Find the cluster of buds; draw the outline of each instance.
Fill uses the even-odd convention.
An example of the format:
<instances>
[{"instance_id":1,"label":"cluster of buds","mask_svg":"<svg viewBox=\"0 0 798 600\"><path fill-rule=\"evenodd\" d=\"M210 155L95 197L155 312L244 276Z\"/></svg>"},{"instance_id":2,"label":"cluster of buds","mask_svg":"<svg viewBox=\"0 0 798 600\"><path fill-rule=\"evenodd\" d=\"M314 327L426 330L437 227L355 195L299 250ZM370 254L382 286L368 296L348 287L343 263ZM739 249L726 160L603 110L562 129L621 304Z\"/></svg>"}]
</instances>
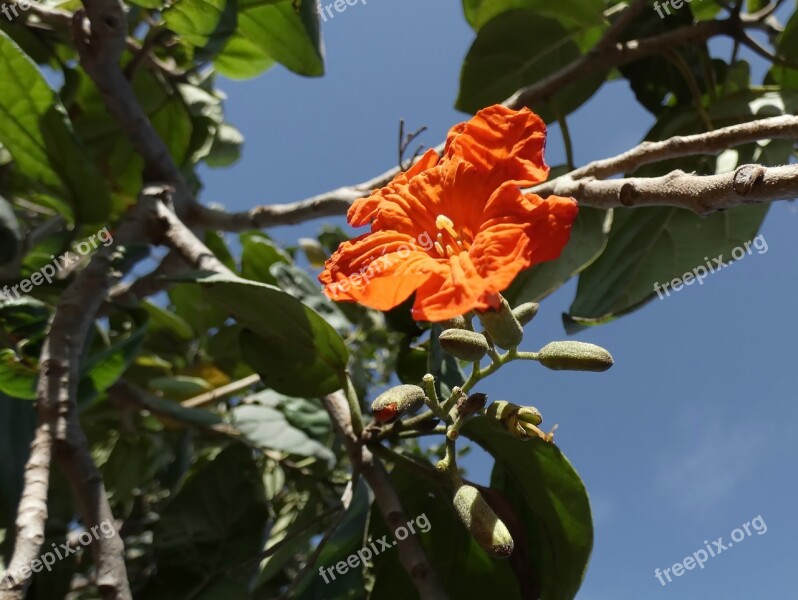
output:
<instances>
[{"instance_id":1,"label":"cluster of buds","mask_svg":"<svg viewBox=\"0 0 798 600\"><path fill-rule=\"evenodd\" d=\"M542 417L537 408L529 406L521 406L505 401L495 401L489 407L486 413L488 417L498 420L510 434L520 439L525 440L536 437L552 443L556 426L547 434L538 427L542 422Z\"/></svg>"}]
</instances>

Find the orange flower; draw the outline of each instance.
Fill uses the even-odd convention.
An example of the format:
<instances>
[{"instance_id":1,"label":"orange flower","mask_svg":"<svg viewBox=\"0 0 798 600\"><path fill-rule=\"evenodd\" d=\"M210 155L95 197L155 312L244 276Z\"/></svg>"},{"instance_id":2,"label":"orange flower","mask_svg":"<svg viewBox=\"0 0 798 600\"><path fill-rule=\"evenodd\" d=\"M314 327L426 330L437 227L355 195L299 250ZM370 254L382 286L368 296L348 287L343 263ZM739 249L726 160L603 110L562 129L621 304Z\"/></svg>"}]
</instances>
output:
<instances>
[{"instance_id":1,"label":"orange flower","mask_svg":"<svg viewBox=\"0 0 798 600\"><path fill-rule=\"evenodd\" d=\"M319 277L329 298L339 301L355 301L377 310L390 310L416 292L412 314L416 320L441 321L472 311L498 307L499 292L507 288L520 271L535 264L557 258L569 239L571 226L578 210L574 199L551 196L544 200L535 194L523 194L520 189L546 180L549 170L544 161L545 123L528 109L516 111L497 105L479 111L471 120L450 130L442 159L431 149L411 169L396 176L387 186L355 201L348 211L348 222L356 228L370 223L372 231L340 245Z\"/></svg>"}]
</instances>

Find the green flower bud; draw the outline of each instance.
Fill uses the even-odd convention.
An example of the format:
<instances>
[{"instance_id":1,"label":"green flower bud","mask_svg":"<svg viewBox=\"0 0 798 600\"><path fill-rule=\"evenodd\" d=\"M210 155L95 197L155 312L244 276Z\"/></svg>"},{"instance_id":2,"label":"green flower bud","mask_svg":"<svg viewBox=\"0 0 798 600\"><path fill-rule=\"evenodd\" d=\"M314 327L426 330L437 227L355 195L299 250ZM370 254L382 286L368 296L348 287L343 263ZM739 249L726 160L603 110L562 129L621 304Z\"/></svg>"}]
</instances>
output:
<instances>
[{"instance_id":1,"label":"green flower bud","mask_svg":"<svg viewBox=\"0 0 798 600\"><path fill-rule=\"evenodd\" d=\"M613 365L614 361L609 352L597 345L575 341L560 341L549 343L538 352L538 361L548 368L554 370L605 371Z\"/></svg>"},{"instance_id":2,"label":"green flower bud","mask_svg":"<svg viewBox=\"0 0 798 600\"><path fill-rule=\"evenodd\" d=\"M512 311L513 315L518 321L523 326L530 322L537 315L539 308L539 304L534 302L528 302L518 306Z\"/></svg>"},{"instance_id":3,"label":"green flower bud","mask_svg":"<svg viewBox=\"0 0 798 600\"><path fill-rule=\"evenodd\" d=\"M478 313L480 319L485 329L490 335L496 345L504 349L510 349L515 348L521 343L523 336L523 329L520 323L514 316L506 300L502 297L500 307L496 310L488 310L484 312Z\"/></svg>"},{"instance_id":4,"label":"green flower bud","mask_svg":"<svg viewBox=\"0 0 798 600\"><path fill-rule=\"evenodd\" d=\"M460 359L471 362L478 362L484 357L489 348L487 340L484 335L465 329L449 329L440 333L439 340L440 344L444 351Z\"/></svg>"},{"instance_id":5,"label":"green flower bud","mask_svg":"<svg viewBox=\"0 0 798 600\"><path fill-rule=\"evenodd\" d=\"M458 488L454 497L454 507L462 523L472 536L489 555L498 558L506 558L512 554L514 547L514 543L509 531L505 525L498 517L476 487L464 484Z\"/></svg>"},{"instance_id":6,"label":"green flower bud","mask_svg":"<svg viewBox=\"0 0 798 600\"><path fill-rule=\"evenodd\" d=\"M465 318L462 316L458 316L439 323L443 330L455 329L467 329L467 324Z\"/></svg>"},{"instance_id":7,"label":"green flower bud","mask_svg":"<svg viewBox=\"0 0 798 600\"><path fill-rule=\"evenodd\" d=\"M423 389L415 385L404 384L394 387L380 394L373 402L371 406L371 410L375 418L382 423L387 423L394 420L403 414L413 412L419 409L424 403L425 394Z\"/></svg>"}]
</instances>

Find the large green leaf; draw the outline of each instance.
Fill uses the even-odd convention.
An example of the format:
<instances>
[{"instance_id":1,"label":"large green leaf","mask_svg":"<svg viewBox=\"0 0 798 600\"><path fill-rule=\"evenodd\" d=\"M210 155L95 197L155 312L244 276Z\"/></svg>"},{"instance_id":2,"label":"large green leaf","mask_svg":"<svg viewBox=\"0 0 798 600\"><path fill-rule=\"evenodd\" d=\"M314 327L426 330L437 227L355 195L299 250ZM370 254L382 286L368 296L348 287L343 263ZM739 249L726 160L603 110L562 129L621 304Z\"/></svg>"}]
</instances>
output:
<instances>
[{"instance_id":1,"label":"large green leaf","mask_svg":"<svg viewBox=\"0 0 798 600\"><path fill-rule=\"evenodd\" d=\"M56 210L68 218L73 217L82 222L97 223L107 220L110 209L110 197L108 188L95 165L88 157L73 130L64 108L38 68L6 34L0 31L0 80L4 83L0 87L0 143L13 157L16 165L17 193Z\"/></svg>"},{"instance_id":2,"label":"large green leaf","mask_svg":"<svg viewBox=\"0 0 798 600\"><path fill-rule=\"evenodd\" d=\"M530 578L540 585L542 600L567 600L574 597L580 586L589 560L593 541L592 517L585 487L575 470L556 446L536 438L522 441L510 435L497 421L483 416L469 420L461 430L462 434L475 441L496 459L491 487L502 491L515 507L526 527Z\"/></svg>"},{"instance_id":3,"label":"large green leaf","mask_svg":"<svg viewBox=\"0 0 798 600\"><path fill-rule=\"evenodd\" d=\"M249 440L260 447L303 456L312 456L325 462L328 468L332 467L335 461L335 457L331 450L306 434L301 430L291 425L282 412L272 407L255 404L247 404L235 407L231 412L232 424Z\"/></svg>"},{"instance_id":4,"label":"large green leaf","mask_svg":"<svg viewBox=\"0 0 798 600\"><path fill-rule=\"evenodd\" d=\"M479 32L464 61L456 107L461 110L473 113L486 106L504 101L519 89L538 81L578 59L581 54L579 46L574 40L576 34L555 20L546 18L528 10L514 10L501 14L486 24ZM591 97L604 81L605 73L600 71L590 76L582 78L562 89L534 109L546 122L550 122L575 110Z\"/></svg>"},{"instance_id":5,"label":"large green leaf","mask_svg":"<svg viewBox=\"0 0 798 600\"><path fill-rule=\"evenodd\" d=\"M509 288L503 294L512 306L531 301L537 301L551 294L568 280L590 264L604 250L612 221L612 212L588 207L580 207L578 215L573 225L570 239L558 259L537 265L520 273Z\"/></svg>"},{"instance_id":6,"label":"large green leaf","mask_svg":"<svg viewBox=\"0 0 798 600\"><path fill-rule=\"evenodd\" d=\"M191 280L201 285L209 298L228 311L241 324L247 328L240 336L242 353L246 362L258 372L266 385L281 393L297 397L317 397L341 388L349 354L342 339L330 325L314 311L278 288L268 285L235 277L199 273L180 278L181 281Z\"/></svg>"},{"instance_id":7,"label":"large green leaf","mask_svg":"<svg viewBox=\"0 0 798 600\"><path fill-rule=\"evenodd\" d=\"M231 38L215 64L224 74L234 78L244 78L258 73L270 65L269 57L300 75L319 76L324 74L324 52L320 34L316 2L303 1L297 4L290 0L265 3L252 0L241 2L237 35Z\"/></svg>"},{"instance_id":8,"label":"large green leaf","mask_svg":"<svg viewBox=\"0 0 798 600\"><path fill-rule=\"evenodd\" d=\"M245 597L246 583L258 562L247 563L260 551L267 517L262 478L251 451L243 445L235 444L222 451L211 462L195 466L185 479L178 491L161 513L154 535L155 558L158 572L142 596L154 599L222 598Z\"/></svg>"},{"instance_id":9,"label":"large green leaf","mask_svg":"<svg viewBox=\"0 0 798 600\"><path fill-rule=\"evenodd\" d=\"M559 0L555 2L548 0L463 0L463 9L466 18L475 30L479 29L496 16L514 9L526 9L534 11L538 15L554 19L566 24L575 24L585 26L593 26L601 23L603 19L604 4L603 0Z\"/></svg>"},{"instance_id":10,"label":"large green leaf","mask_svg":"<svg viewBox=\"0 0 798 600\"><path fill-rule=\"evenodd\" d=\"M601 322L632 309L655 296L655 285L682 276L696 267L703 266L714 257L724 254L723 262L729 262L732 249L754 238L767 211L768 204L736 208L701 219L688 210L666 207L658 207L635 209L618 209L606 248L599 258L581 273L576 297L569 311L569 317L582 324Z\"/></svg>"},{"instance_id":11,"label":"large green leaf","mask_svg":"<svg viewBox=\"0 0 798 600\"><path fill-rule=\"evenodd\" d=\"M18 399L31 400L36 399L36 385L38 377L38 370L32 365L22 361L14 350L8 348L0 350L0 392L10 397Z\"/></svg>"}]
</instances>

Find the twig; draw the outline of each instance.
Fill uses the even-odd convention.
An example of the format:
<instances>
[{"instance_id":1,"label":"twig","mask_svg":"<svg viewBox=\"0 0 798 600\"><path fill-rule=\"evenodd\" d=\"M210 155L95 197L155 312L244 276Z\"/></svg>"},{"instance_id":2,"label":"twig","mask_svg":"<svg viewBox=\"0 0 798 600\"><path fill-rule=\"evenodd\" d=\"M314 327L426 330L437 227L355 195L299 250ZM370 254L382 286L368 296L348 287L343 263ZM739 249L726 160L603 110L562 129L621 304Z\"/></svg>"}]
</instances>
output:
<instances>
[{"instance_id":1,"label":"twig","mask_svg":"<svg viewBox=\"0 0 798 600\"><path fill-rule=\"evenodd\" d=\"M186 408L194 408L203 406L240 391L248 388L256 384L260 381L260 375L254 374L244 378L188 399L182 402L181 405Z\"/></svg>"}]
</instances>

